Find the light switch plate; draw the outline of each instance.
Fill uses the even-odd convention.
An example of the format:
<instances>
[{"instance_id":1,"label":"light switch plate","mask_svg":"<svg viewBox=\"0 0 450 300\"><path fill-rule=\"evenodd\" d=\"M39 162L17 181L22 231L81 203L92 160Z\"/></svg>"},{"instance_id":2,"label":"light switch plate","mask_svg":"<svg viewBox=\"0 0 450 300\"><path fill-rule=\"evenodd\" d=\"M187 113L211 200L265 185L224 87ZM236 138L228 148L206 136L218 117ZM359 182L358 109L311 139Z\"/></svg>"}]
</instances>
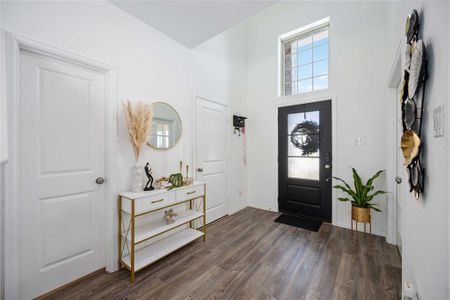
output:
<instances>
[{"instance_id":1,"label":"light switch plate","mask_svg":"<svg viewBox=\"0 0 450 300\"><path fill-rule=\"evenodd\" d=\"M444 105L441 105L436 107L433 109L433 113L434 133L434 137L440 137L444 136L444 129L445 125L444 118Z\"/></svg>"},{"instance_id":2,"label":"light switch plate","mask_svg":"<svg viewBox=\"0 0 450 300\"><path fill-rule=\"evenodd\" d=\"M365 138L360 136L361 137L356 137L355 140L355 145L360 146L361 146L365 144Z\"/></svg>"}]
</instances>

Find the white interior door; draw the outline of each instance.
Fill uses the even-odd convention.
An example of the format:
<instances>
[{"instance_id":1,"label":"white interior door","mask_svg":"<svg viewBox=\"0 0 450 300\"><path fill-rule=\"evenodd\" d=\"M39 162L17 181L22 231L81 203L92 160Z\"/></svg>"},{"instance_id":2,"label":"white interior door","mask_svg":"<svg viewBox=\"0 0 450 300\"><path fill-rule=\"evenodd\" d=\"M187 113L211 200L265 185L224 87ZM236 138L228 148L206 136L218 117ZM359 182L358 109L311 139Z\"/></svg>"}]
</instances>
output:
<instances>
[{"instance_id":1,"label":"white interior door","mask_svg":"<svg viewBox=\"0 0 450 300\"><path fill-rule=\"evenodd\" d=\"M228 115L226 106L197 97L196 100L196 168L197 180L205 182L207 187L206 201L207 219L207 223L211 222L228 214L228 205L225 187L227 183L226 171L228 155L228 145L227 122Z\"/></svg>"},{"instance_id":2,"label":"white interior door","mask_svg":"<svg viewBox=\"0 0 450 300\"><path fill-rule=\"evenodd\" d=\"M95 183L96 178L104 175L104 75L83 67L36 54L22 51L20 57L19 150L20 180L20 299L28 299L40 295L105 266L104 211L104 186Z\"/></svg>"}]
</instances>

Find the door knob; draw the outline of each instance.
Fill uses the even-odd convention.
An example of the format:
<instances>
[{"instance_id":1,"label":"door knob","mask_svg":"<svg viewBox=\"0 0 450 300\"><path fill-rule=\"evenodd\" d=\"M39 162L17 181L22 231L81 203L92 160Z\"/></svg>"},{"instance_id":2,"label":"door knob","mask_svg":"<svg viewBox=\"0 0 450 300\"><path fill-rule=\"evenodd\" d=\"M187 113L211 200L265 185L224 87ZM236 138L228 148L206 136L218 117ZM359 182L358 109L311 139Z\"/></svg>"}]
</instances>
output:
<instances>
[{"instance_id":1,"label":"door knob","mask_svg":"<svg viewBox=\"0 0 450 300\"><path fill-rule=\"evenodd\" d=\"M196 170L199 172L203 172L203 168L200 167Z\"/></svg>"},{"instance_id":2,"label":"door knob","mask_svg":"<svg viewBox=\"0 0 450 300\"><path fill-rule=\"evenodd\" d=\"M402 178L397 176L396 178L395 176L395 181L397 184L401 184L402 182Z\"/></svg>"},{"instance_id":3,"label":"door knob","mask_svg":"<svg viewBox=\"0 0 450 300\"><path fill-rule=\"evenodd\" d=\"M95 178L97 179L95 180L98 185L99 183L99 185L104 183L105 181L103 177L97 177L99 178Z\"/></svg>"},{"instance_id":4,"label":"door knob","mask_svg":"<svg viewBox=\"0 0 450 300\"><path fill-rule=\"evenodd\" d=\"M330 169L331 167L331 165L329 164L325 164L324 167L326 169Z\"/></svg>"}]
</instances>

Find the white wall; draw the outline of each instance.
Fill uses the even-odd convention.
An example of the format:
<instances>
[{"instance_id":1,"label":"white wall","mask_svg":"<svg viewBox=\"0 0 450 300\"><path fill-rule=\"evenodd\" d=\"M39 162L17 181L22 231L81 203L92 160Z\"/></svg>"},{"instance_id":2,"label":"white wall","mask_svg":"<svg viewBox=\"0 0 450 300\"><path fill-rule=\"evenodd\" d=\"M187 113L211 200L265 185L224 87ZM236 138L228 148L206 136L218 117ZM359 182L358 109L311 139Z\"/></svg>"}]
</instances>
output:
<instances>
[{"instance_id":1,"label":"white wall","mask_svg":"<svg viewBox=\"0 0 450 300\"><path fill-rule=\"evenodd\" d=\"M198 46L193 49L195 62L194 67L195 79L194 92L225 104L229 105L231 114L246 115L247 113L247 107L245 99L246 85L246 29L245 24L241 24L234 27ZM247 168L244 162L244 137L232 134L232 119L230 114L228 129L230 133L230 162L229 166L231 181L227 186L228 194L230 198L230 212L235 212L247 206L248 205L247 192Z\"/></svg>"},{"instance_id":2,"label":"white wall","mask_svg":"<svg viewBox=\"0 0 450 300\"><path fill-rule=\"evenodd\" d=\"M446 104L446 121L448 114L448 68L449 64L448 55L448 3L444 1L432 1L410 2L391 2L387 8L388 39L389 61L393 61L396 49L404 35L404 25L406 17L414 8L418 10L421 17L421 35L426 46L429 60L429 70L430 76L426 87L425 110L423 133L424 150L423 163L426 170L425 193L421 199L416 200L412 197L403 203L403 243L402 272L403 282L408 281L416 285L423 299L448 299L449 295L448 287L449 283L448 270L449 241L448 168L448 130L445 137L433 137L433 121L432 109L441 104ZM403 39L402 50L406 46Z\"/></svg>"},{"instance_id":3,"label":"white wall","mask_svg":"<svg viewBox=\"0 0 450 300\"><path fill-rule=\"evenodd\" d=\"M4 299L4 280L5 276L4 261L4 221L5 185L5 176L6 150L6 145L5 138L7 134L6 127L6 112L4 92L4 36L2 30L2 14L3 6L0 1L0 300Z\"/></svg>"},{"instance_id":4,"label":"white wall","mask_svg":"<svg viewBox=\"0 0 450 300\"><path fill-rule=\"evenodd\" d=\"M351 165L359 170L363 177L367 178L380 169L386 169L385 136L386 129L384 119L385 108L382 104L386 95L385 84L390 65L386 60L386 51L384 45L386 41L386 27L382 21L385 17L385 4L381 2L321 2L287 1L276 5L252 18L248 22L248 35L247 40L248 62L247 95L249 116L248 123L248 180L250 205L266 209L277 210L277 197L278 193L277 178L277 105L290 102L301 102L313 97L317 100L326 100L332 97L336 97L336 110L335 121L336 137L333 162L333 175L351 180ZM329 16L331 20L330 35L330 87L327 91L296 96L277 97L278 63L277 36ZM350 204L339 202L333 210L333 222L339 226L350 227ZM373 232L382 235L386 233L386 207L385 198L379 198L383 213L373 213ZM365 138L365 146L355 146L355 139L358 135ZM379 180L380 187L384 187L384 177Z\"/></svg>"}]
</instances>

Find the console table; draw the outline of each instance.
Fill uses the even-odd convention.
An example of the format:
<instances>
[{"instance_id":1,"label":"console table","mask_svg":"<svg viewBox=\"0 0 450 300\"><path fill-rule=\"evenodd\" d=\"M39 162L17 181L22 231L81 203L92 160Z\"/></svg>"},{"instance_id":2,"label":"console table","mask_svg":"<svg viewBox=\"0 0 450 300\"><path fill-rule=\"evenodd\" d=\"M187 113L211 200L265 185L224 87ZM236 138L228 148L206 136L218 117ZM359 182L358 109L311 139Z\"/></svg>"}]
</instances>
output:
<instances>
[{"instance_id":1,"label":"console table","mask_svg":"<svg viewBox=\"0 0 450 300\"><path fill-rule=\"evenodd\" d=\"M131 282L135 282L135 273L171 253L200 237L206 238L206 183L197 182L192 185L169 190L165 189L137 193L127 192L119 194L118 212L119 216L118 220L119 226L118 238L119 242L119 268L127 267L131 274ZM185 210L177 211L178 215L175 222L168 224L161 217L164 209L177 206L183 208L183 203ZM155 215L159 211L159 219L157 215L149 222L137 222L145 216ZM182 230L173 230L177 228Z\"/></svg>"}]
</instances>

